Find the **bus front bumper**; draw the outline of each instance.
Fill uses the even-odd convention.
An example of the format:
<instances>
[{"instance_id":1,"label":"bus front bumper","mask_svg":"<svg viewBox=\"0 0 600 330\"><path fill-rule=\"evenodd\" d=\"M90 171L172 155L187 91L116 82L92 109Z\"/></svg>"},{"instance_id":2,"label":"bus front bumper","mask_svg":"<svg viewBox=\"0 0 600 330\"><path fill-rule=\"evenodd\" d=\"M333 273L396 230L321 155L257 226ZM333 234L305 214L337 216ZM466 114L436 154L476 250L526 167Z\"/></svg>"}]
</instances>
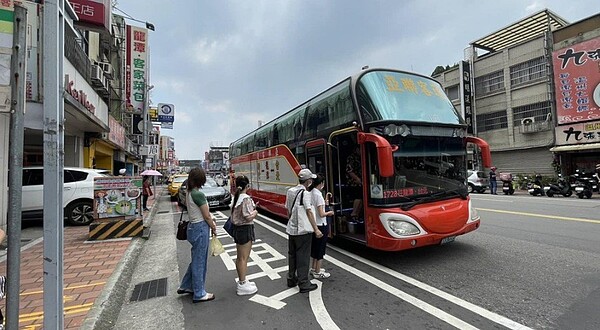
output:
<instances>
[{"instance_id":1,"label":"bus front bumper","mask_svg":"<svg viewBox=\"0 0 600 330\"><path fill-rule=\"evenodd\" d=\"M394 238L387 235L382 235L375 233L369 234L367 245L372 248L388 251L398 251L433 245L444 244L454 241L455 236L456 237L478 229L480 224L480 220L476 220L468 223L460 229L454 232L441 234L435 233L429 233L425 235L415 237L403 238Z\"/></svg>"}]
</instances>

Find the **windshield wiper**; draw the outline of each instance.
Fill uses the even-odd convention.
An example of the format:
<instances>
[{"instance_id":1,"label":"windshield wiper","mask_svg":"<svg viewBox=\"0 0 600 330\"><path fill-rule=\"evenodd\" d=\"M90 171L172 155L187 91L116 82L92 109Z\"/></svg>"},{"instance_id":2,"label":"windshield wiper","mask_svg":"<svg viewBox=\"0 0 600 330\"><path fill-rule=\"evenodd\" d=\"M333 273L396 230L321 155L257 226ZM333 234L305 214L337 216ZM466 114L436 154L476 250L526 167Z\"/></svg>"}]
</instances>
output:
<instances>
[{"instance_id":1,"label":"windshield wiper","mask_svg":"<svg viewBox=\"0 0 600 330\"><path fill-rule=\"evenodd\" d=\"M461 197L464 201L467 197L468 193L466 189L464 187L456 189L440 191L403 205L401 208L402 210L407 211L414 207L414 206L428 202L434 201L442 197Z\"/></svg>"}]
</instances>

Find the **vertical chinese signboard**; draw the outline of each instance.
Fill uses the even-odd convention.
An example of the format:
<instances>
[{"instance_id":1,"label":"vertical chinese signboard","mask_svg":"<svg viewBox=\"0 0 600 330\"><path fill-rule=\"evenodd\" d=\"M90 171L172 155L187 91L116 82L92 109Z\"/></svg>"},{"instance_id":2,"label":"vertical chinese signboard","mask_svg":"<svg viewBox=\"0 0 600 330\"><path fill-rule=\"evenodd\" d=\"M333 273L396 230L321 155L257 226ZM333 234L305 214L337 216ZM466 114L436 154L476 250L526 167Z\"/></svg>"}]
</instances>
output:
<instances>
[{"instance_id":1,"label":"vertical chinese signboard","mask_svg":"<svg viewBox=\"0 0 600 330\"><path fill-rule=\"evenodd\" d=\"M470 63L465 61L461 61L460 64L461 82L460 80L461 103L462 113L467 124L467 129L468 133L473 134L473 123L472 100L471 76Z\"/></svg>"},{"instance_id":2,"label":"vertical chinese signboard","mask_svg":"<svg viewBox=\"0 0 600 330\"><path fill-rule=\"evenodd\" d=\"M600 119L600 37L564 48L553 52L553 60L558 124L568 124L587 121L596 119Z\"/></svg>"},{"instance_id":3,"label":"vertical chinese signboard","mask_svg":"<svg viewBox=\"0 0 600 330\"><path fill-rule=\"evenodd\" d=\"M148 62L147 47L148 29L127 25L126 33L127 35L126 74L126 110L131 113L142 114L145 106L146 90L147 74L148 70L147 66Z\"/></svg>"}]
</instances>

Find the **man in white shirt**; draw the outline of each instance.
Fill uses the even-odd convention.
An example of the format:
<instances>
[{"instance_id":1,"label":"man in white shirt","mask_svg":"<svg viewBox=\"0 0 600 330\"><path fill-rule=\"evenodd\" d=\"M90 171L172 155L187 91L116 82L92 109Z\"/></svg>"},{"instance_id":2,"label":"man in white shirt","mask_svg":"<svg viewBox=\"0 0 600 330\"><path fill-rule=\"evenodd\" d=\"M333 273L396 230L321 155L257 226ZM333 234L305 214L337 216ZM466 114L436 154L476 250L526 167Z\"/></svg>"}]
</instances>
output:
<instances>
[{"instance_id":1,"label":"man in white shirt","mask_svg":"<svg viewBox=\"0 0 600 330\"><path fill-rule=\"evenodd\" d=\"M286 196L286 207L288 211L288 222L286 230L289 236L288 243L288 259L289 267L287 279L287 284L289 288L298 285L300 292L308 292L316 289L317 285L310 282L309 277L310 254L313 231L318 238L323 235L318 228L316 224L312 202L311 194L305 190L316 176L308 169L303 169L298 173L299 183L297 186L288 189Z\"/></svg>"}]
</instances>

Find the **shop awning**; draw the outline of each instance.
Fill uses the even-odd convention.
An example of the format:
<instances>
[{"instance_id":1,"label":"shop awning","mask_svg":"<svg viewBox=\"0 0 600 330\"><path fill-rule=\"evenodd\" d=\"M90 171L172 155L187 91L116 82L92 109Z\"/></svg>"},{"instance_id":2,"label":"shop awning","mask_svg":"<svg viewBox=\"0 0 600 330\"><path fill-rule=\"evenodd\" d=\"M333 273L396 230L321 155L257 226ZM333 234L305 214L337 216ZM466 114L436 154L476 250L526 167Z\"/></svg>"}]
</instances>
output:
<instances>
[{"instance_id":1,"label":"shop awning","mask_svg":"<svg viewBox=\"0 0 600 330\"><path fill-rule=\"evenodd\" d=\"M580 144L572 145L556 146L550 149L551 152L555 152L576 151L585 150L596 149L600 149L600 143L592 143L588 144Z\"/></svg>"}]
</instances>

